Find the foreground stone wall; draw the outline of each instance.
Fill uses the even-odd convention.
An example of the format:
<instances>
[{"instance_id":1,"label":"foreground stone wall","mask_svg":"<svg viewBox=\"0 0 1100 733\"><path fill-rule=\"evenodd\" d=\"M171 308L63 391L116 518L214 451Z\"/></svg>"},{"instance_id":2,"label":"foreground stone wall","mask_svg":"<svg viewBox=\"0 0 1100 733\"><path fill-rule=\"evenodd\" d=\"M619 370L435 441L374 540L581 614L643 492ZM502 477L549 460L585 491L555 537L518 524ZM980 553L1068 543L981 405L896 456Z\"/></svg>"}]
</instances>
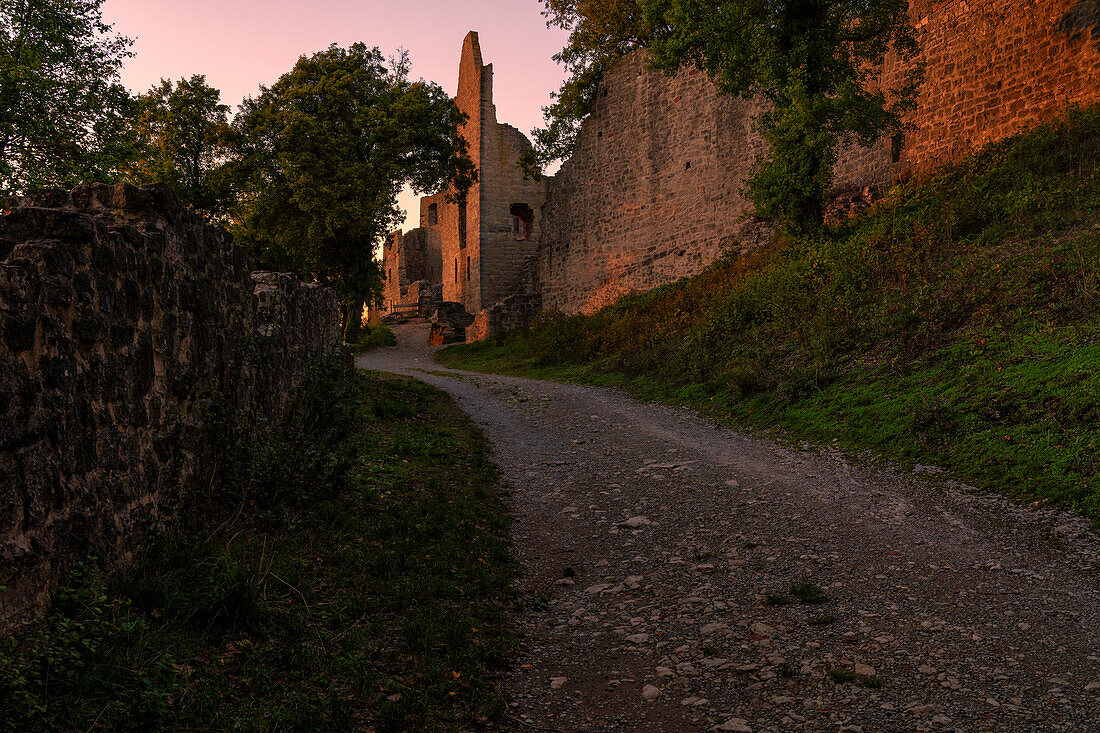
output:
<instances>
[{"instance_id":1,"label":"foreground stone wall","mask_svg":"<svg viewBox=\"0 0 1100 733\"><path fill-rule=\"evenodd\" d=\"M206 225L166 187L85 186L68 193L52 192L4 203L0 227L0 587L0 625L44 605L51 585L70 561L93 554L125 565L153 530L170 518L181 493L209 482L215 469L210 460L212 431L205 421L204 400L234 390L264 415L275 415L311 356L334 346L339 340L339 311L333 292L276 273L251 273L247 254L220 229ZM262 339L265 368L237 379L233 364L254 339Z\"/></svg>"},{"instance_id":2,"label":"foreground stone wall","mask_svg":"<svg viewBox=\"0 0 1100 733\"><path fill-rule=\"evenodd\" d=\"M731 241L750 248L762 235L749 219L752 209L741 193L763 145L752 124L760 103L721 96L705 76L687 68L672 78L646 68L644 52L637 52L619 61L603 80L595 108L581 129L574 155L552 180L543 213L537 277L545 308L591 313L631 291L643 291L702 271ZM1077 0L913 0L910 10L928 67L918 106L909 119L914 127L899 151L887 141L867 149L855 146L843 152L836 168L838 192L885 186L948 161L1027 126L1055 119L1070 104L1088 105L1100 101L1100 28L1067 33L1061 20L1079 4ZM880 76L893 85L908 69L897 58L887 58Z\"/></svg>"}]
</instances>

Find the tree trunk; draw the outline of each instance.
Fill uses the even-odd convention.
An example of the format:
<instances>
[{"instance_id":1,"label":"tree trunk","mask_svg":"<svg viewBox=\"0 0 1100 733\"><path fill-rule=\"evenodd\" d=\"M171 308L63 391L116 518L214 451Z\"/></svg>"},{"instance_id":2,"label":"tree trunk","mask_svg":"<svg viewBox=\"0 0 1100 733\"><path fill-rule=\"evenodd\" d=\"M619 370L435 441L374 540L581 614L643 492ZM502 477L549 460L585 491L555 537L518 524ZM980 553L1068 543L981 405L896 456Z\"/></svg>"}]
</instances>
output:
<instances>
[{"instance_id":1,"label":"tree trunk","mask_svg":"<svg viewBox=\"0 0 1100 733\"><path fill-rule=\"evenodd\" d=\"M342 307L344 326L345 341L348 343L356 343L361 339L362 323L362 317L364 302L362 299L357 298L351 301L343 303Z\"/></svg>"}]
</instances>

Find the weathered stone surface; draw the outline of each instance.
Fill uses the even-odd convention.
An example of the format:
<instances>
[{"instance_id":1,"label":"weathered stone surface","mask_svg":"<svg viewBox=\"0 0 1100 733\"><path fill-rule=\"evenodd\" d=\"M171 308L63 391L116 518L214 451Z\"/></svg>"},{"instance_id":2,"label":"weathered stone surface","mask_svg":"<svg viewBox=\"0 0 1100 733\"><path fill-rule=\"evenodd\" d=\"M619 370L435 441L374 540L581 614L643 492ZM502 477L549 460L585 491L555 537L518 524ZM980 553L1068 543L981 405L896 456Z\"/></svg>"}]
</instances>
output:
<instances>
[{"instance_id":1,"label":"weathered stone surface","mask_svg":"<svg viewBox=\"0 0 1100 733\"><path fill-rule=\"evenodd\" d=\"M0 625L42 606L57 575L73 559L93 554L124 564L138 551L149 532L171 517L181 493L211 480L211 430L204 420L203 400L234 387L264 415L274 415L311 355L339 343L338 305L332 292L273 273L251 274L248 257L220 228L207 226L165 186L142 187L92 185L4 201L0 230L0 582ZM263 343L263 367L233 379L232 361L254 340Z\"/></svg>"},{"instance_id":2,"label":"weathered stone surface","mask_svg":"<svg viewBox=\"0 0 1100 733\"><path fill-rule=\"evenodd\" d=\"M537 294L514 294L488 308L482 310L477 316L470 327L466 329L466 339L467 343L484 340L490 336L530 325L541 308L541 297Z\"/></svg>"},{"instance_id":3,"label":"weathered stone surface","mask_svg":"<svg viewBox=\"0 0 1100 733\"><path fill-rule=\"evenodd\" d=\"M438 300L442 301L442 264L439 232L423 227L406 233L394 232L383 248L383 273L385 277L383 287L382 312L391 312L395 306L402 304L417 304L424 290L417 283L435 284L440 291Z\"/></svg>"},{"instance_id":4,"label":"weathered stone surface","mask_svg":"<svg viewBox=\"0 0 1100 733\"><path fill-rule=\"evenodd\" d=\"M433 284L426 280L422 280L410 284L407 293L407 302L417 306L417 316L428 319L443 304L441 284Z\"/></svg>"},{"instance_id":5,"label":"weathered stone surface","mask_svg":"<svg viewBox=\"0 0 1100 733\"><path fill-rule=\"evenodd\" d=\"M455 302L445 301L440 304L435 311L428 317L432 323L437 323L448 324L458 329L464 329L470 326L474 320L474 316L466 311L463 305Z\"/></svg>"}]
</instances>

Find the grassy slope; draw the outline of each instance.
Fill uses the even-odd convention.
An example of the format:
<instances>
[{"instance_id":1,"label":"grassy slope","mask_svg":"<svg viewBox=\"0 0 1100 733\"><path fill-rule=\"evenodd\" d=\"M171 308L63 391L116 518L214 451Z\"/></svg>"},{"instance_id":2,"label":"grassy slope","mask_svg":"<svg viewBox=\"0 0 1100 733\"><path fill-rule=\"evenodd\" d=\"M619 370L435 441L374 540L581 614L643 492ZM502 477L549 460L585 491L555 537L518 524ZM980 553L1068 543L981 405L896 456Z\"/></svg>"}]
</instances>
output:
<instances>
[{"instance_id":1,"label":"grassy slope","mask_svg":"<svg viewBox=\"0 0 1100 733\"><path fill-rule=\"evenodd\" d=\"M736 423L876 451L899 460L948 466L958 476L1025 501L1052 501L1100 519L1100 107L1071 112L1065 121L995 144L928 180L898 187L867 215L811 239L779 235L765 251L747 258L722 260L701 275L623 301L591 317L549 316L535 327L481 344L454 347L440 354L440 361L459 367L624 386L648 398L686 403Z\"/></svg>"},{"instance_id":2,"label":"grassy slope","mask_svg":"<svg viewBox=\"0 0 1100 733\"><path fill-rule=\"evenodd\" d=\"M228 730L466 730L501 718L505 709L494 682L516 639L507 621L512 565L508 555L507 516L484 440L446 395L419 382L371 374L356 393L355 459L336 490L319 487L307 500L258 501L235 517L232 512L210 517L161 549L144 570L119 581L100 582L90 570L76 576L45 625L28 628L0 649L0 730L177 729Z\"/></svg>"}]
</instances>

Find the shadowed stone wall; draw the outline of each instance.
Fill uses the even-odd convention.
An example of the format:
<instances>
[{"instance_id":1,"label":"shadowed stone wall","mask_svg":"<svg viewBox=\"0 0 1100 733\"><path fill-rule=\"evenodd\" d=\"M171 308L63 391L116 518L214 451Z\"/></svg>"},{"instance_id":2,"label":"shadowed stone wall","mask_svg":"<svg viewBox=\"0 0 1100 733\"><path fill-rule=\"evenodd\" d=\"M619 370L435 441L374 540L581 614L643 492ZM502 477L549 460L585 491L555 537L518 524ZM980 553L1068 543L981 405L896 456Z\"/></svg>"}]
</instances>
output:
<instances>
[{"instance_id":1,"label":"shadowed stone wall","mask_svg":"<svg viewBox=\"0 0 1100 733\"><path fill-rule=\"evenodd\" d=\"M93 554L121 564L129 562L152 530L169 520L182 493L209 483L213 475L210 428L204 405L220 394L234 392L267 416L276 416L309 360L339 343L339 310L333 292L275 273L251 273L247 255L222 229L206 225L168 187L93 186L5 201L0 226L0 587L0 629L14 618L42 607L57 576L71 560ZM264 367L237 380L233 364L253 340L262 341Z\"/></svg>"}]
</instances>

